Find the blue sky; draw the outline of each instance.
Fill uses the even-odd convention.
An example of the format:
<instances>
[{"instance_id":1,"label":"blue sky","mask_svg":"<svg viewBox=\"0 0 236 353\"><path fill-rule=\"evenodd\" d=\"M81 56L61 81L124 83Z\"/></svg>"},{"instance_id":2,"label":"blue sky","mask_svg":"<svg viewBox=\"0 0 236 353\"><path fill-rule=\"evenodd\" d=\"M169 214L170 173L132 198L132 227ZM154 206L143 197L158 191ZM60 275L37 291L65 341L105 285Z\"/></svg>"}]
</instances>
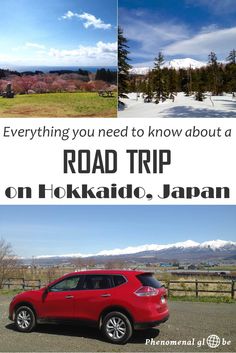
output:
<instances>
[{"instance_id":1,"label":"blue sky","mask_svg":"<svg viewBox=\"0 0 236 353\"><path fill-rule=\"evenodd\" d=\"M0 58L0 64L3 63L15 65L38 65L55 66L78 65L83 66L116 65L117 41L117 0L102 0L102 7L100 1L94 0L50 0L46 1L36 0L1 0L1 22L0 41L1 45Z\"/></svg>"},{"instance_id":2,"label":"blue sky","mask_svg":"<svg viewBox=\"0 0 236 353\"><path fill-rule=\"evenodd\" d=\"M151 66L154 58L161 49L168 60L175 58L184 58L188 57L205 62L208 58L208 54L212 51L215 51L219 60L224 60L228 55L229 51L236 47L236 11L235 0L150 0L146 1L140 0L119 0L119 24L123 29L126 37L129 39L131 64L135 66Z\"/></svg>"},{"instance_id":3,"label":"blue sky","mask_svg":"<svg viewBox=\"0 0 236 353\"><path fill-rule=\"evenodd\" d=\"M54 255L80 253L85 254L98 252L102 250L108 250L148 244L166 244L191 240L199 242L218 239L236 241L236 206L0 206L0 236L11 243L17 255L22 256Z\"/></svg>"}]
</instances>

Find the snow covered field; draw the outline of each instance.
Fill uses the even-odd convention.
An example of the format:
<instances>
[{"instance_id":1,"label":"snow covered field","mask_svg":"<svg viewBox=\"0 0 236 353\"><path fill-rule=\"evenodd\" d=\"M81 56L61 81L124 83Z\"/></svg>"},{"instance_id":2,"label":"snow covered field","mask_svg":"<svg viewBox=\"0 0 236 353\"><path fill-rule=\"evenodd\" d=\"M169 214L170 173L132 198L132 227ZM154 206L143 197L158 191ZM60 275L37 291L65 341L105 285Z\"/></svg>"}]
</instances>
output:
<instances>
[{"instance_id":1,"label":"snow covered field","mask_svg":"<svg viewBox=\"0 0 236 353\"><path fill-rule=\"evenodd\" d=\"M132 118L236 118L236 98L232 98L232 94L226 94L222 96L214 96L206 95L206 99L202 102L196 101L194 96L186 97L184 93L180 93L175 97L175 101L169 100L169 99L162 103L157 104L153 103L144 103L142 97L137 98L137 93L132 93L128 95L130 98L121 100L125 103L126 107L118 111L118 117L123 118L131 117Z\"/></svg>"}]
</instances>

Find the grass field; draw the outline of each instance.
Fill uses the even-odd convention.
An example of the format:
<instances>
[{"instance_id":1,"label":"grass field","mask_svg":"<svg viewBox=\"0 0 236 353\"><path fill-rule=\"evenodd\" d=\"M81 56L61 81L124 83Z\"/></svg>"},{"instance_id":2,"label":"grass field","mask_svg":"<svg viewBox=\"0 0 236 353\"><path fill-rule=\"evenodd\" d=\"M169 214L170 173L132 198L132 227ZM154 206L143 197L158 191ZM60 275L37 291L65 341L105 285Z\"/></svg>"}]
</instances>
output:
<instances>
[{"instance_id":1,"label":"grass field","mask_svg":"<svg viewBox=\"0 0 236 353\"><path fill-rule=\"evenodd\" d=\"M167 299L170 301L174 301L193 302L197 302L222 303L236 304L236 300L228 297L224 297L208 296L197 297L191 296L171 296Z\"/></svg>"},{"instance_id":2,"label":"grass field","mask_svg":"<svg viewBox=\"0 0 236 353\"><path fill-rule=\"evenodd\" d=\"M81 93L56 93L25 95L18 95L13 99L7 99L0 97L0 117L75 117L117 117L117 97L107 98L100 97L97 93Z\"/></svg>"}]
</instances>

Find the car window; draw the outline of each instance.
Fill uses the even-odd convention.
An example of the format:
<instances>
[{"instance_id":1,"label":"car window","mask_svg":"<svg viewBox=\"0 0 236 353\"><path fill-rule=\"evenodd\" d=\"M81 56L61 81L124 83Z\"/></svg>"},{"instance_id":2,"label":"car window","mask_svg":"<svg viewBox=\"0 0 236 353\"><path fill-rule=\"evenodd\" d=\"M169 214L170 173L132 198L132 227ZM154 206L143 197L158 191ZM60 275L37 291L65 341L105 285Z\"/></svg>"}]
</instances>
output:
<instances>
[{"instance_id":1,"label":"car window","mask_svg":"<svg viewBox=\"0 0 236 353\"><path fill-rule=\"evenodd\" d=\"M92 290L107 289L112 287L112 280L110 276L106 275L87 275L85 279L82 287L83 289Z\"/></svg>"},{"instance_id":2,"label":"car window","mask_svg":"<svg viewBox=\"0 0 236 353\"><path fill-rule=\"evenodd\" d=\"M122 275L114 275L113 278L114 285L115 287L119 286L127 281L126 280Z\"/></svg>"},{"instance_id":3,"label":"car window","mask_svg":"<svg viewBox=\"0 0 236 353\"><path fill-rule=\"evenodd\" d=\"M145 274L141 274L137 276L137 277L143 286L149 286L155 288L161 288L162 286L162 284L151 275L153 274L147 273Z\"/></svg>"},{"instance_id":4,"label":"car window","mask_svg":"<svg viewBox=\"0 0 236 353\"><path fill-rule=\"evenodd\" d=\"M78 289L82 278L81 276L72 276L74 277L69 277L57 283L51 287L50 286L50 291L56 292L63 291L75 290Z\"/></svg>"}]
</instances>

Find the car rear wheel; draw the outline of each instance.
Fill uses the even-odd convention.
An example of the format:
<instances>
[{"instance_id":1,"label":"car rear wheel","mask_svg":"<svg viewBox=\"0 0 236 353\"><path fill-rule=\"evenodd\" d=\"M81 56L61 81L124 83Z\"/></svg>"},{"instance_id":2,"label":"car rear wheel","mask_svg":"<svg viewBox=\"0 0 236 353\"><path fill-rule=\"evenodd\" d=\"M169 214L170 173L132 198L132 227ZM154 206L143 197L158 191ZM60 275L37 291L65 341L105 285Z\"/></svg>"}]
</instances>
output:
<instances>
[{"instance_id":1,"label":"car rear wheel","mask_svg":"<svg viewBox=\"0 0 236 353\"><path fill-rule=\"evenodd\" d=\"M36 325L36 320L35 315L33 311L30 307L26 306L22 306L18 308L15 315L15 324L18 331L25 332L31 332L34 328Z\"/></svg>"},{"instance_id":2,"label":"car rear wheel","mask_svg":"<svg viewBox=\"0 0 236 353\"><path fill-rule=\"evenodd\" d=\"M132 335L133 330L131 322L129 318L124 314L120 312L112 312L108 314L107 314L104 319L102 323L102 332L106 339L113 343L118 344L123 344L127 342L130 338Z\"/></svg>"}]
</instances>

